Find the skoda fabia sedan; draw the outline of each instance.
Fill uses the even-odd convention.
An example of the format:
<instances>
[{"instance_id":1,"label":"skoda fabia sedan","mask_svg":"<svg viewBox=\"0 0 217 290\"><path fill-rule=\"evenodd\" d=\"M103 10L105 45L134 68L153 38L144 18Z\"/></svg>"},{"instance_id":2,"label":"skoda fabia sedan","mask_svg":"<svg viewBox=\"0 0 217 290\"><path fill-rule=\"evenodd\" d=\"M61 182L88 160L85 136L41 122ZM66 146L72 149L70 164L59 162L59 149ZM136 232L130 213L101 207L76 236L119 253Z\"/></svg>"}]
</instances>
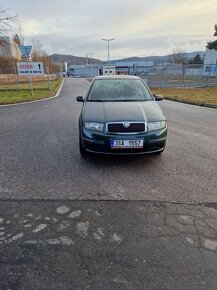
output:
<instances>
[{"instance_id":1,"label":"skoda fabia sedan","mask_svg":"<svg viewBox=\"0 0 217 290\"><path fill-rule=\"evenodd\" d=\"M161 153L165 148L167 132L167 122L164 114L157 102L164 98L161 96L153 96L147 86L139 77L131 76L100 76L95 78L90 87L85 98L81 96L77 97L77 101L83 102L83 106L81 112L79 120L79 145L81 154L94 153L118 155L145 154Z\"/></svg>"}]
</instances>

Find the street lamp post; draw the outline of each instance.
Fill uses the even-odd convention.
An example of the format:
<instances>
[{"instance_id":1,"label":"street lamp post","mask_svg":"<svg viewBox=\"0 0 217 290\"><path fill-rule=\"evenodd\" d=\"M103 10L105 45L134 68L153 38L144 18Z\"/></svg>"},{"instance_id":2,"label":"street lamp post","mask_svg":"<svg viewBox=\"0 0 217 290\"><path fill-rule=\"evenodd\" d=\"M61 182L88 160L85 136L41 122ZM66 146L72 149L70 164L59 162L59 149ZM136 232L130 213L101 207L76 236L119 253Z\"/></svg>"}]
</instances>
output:
<instances>
[{"instance_id":1,"label":"street lamp post","mask_svg":"<svg viewBox=\"0 0 217 290\"><path fill-rule=\"evenodd\" d=\"M91 53L87 53L87 57L89 54L91 58L91 69L92 81L93 79L93 66L92 59L92 55L96 54L92 52Z\"/></svg>"},{"instance_id":2,"label":"street lamp post","mask_svg":"<svg viewBox=\"0 0 217 290\"><path fill-rule=\"evenodd\" d=\"M116 40L114 38L108 39L103 39L105 38L102 39L100 40L107 41L108 45L108 66L109 64L109 53L110 45L110 41Z\"/></svg>"}]
</instances>

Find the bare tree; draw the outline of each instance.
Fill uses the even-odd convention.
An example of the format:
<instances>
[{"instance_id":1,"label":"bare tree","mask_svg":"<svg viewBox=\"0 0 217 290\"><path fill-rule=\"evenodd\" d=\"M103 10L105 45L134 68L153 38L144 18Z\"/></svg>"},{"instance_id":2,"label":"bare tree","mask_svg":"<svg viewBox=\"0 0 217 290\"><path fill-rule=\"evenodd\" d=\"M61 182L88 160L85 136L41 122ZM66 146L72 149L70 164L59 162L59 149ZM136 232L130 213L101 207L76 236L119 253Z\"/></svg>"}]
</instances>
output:
<instances>
[{"instance_id":1,"label":"bare tree","mask_svg":"<svg viewBox=\"0 0 217 290\"><path fill-rule=\"evenodd\" d=\"M14 39L14 40L18 45L22 45L23 47L24 43L24 31L21 23L19 17L17 17L15 25L15 34L16 32Z\"/></svg>"},{"instance_id":2,"label":"bare tree","mask_svg":"<svg viewBox=\"0 0 217 290\"><path fill-rule=\"evenodd\" d=\"M2 34L11 30L12 28L12 23L16 20L17 16L13 16L9 15L8 10L0 10L0 34Z\"/></svg>"},{"instance_id":3,"label":"bare tree","mask_svg":"<svg viewBox=\"0 0 217 290\"><path fill-rule=\"evenodd\" d=\"M187 60L186 54L184 50L180 48L176 48L172 50L174 51L173 52L172 54L168 56L168 62L175 64L182 64L187 63L188 59Z\"/></svg>"},{"instance_id":4,"label":"bare tree","mask_svg":"<svg viewBox=\"0 0 217 290\"><path fill-rule=\"evenodd\" d=\"M31 57L33 61L38 61L36 62L40 61L40 60L43 56L44 55L44 51L42 49L43 45L42 44L39 40L35 39L32 39L32 48Z\"/></svg>"},{"instance_id":5,"label":"bare tree","mask_svg":"<svg viewBox=\"0 0 217 290\"><path fill-rule=\"evenodd\" d=\"M48 68L50 73L52 73L56 71L55 65L53 64L51 59L45 50L43 50L43 45L40 41L36 39L32 39L32 45L31 60L37 62L43 62L45 68Z\"/></svg>"}]
</instances>

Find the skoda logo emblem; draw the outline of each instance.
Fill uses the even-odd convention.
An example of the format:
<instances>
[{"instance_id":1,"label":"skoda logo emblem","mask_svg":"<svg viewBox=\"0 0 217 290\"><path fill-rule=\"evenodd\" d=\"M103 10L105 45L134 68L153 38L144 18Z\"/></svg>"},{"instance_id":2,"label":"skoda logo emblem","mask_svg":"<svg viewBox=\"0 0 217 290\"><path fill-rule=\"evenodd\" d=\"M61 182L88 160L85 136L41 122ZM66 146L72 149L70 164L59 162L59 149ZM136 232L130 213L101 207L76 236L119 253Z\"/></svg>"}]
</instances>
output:
<instances>
[{"instance_id":1,"label":"skoda logo emblem","mask_svg":"<svg viewBox=\"0 0 217 290\"><path fill-rule=\"evenodd\" d=\"M129 128L130 127L130 123L128 122L124 122L123 125L125 128Z\"/></svg>"}]
</instances>

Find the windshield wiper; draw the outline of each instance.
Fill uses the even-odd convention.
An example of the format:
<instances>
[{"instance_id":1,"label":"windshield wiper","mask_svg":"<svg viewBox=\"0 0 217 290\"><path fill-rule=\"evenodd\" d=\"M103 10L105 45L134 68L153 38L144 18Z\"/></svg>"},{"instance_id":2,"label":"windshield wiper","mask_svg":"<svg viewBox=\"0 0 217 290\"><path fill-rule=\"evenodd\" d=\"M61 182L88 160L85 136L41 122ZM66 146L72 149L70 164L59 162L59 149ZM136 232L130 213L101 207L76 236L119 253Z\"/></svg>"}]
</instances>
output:
<instances>
[{"instance_id":1,"label":"windshield wiper","mask_svg":"<svg viewBox=\"0 0 217 290\"><path fill-rule=\"evenodd\" d=\"M87 102L104 102L104 100L93 100L95 99L88 100L87 98Z\"/></svg>"},{"instance_id":2,"label":"windshield wiper","mask_svg":"<svg viewBox=\"0 0 217 290\"><path fill-rule=\"evenodd\" d=\"M87 100L87 102L138 102L149 101L147 100L133 99L125 99L127 100L123 99L119 99L107 100L98 100L90 99L92 100Z\"/></svg>"}]
</instances>

